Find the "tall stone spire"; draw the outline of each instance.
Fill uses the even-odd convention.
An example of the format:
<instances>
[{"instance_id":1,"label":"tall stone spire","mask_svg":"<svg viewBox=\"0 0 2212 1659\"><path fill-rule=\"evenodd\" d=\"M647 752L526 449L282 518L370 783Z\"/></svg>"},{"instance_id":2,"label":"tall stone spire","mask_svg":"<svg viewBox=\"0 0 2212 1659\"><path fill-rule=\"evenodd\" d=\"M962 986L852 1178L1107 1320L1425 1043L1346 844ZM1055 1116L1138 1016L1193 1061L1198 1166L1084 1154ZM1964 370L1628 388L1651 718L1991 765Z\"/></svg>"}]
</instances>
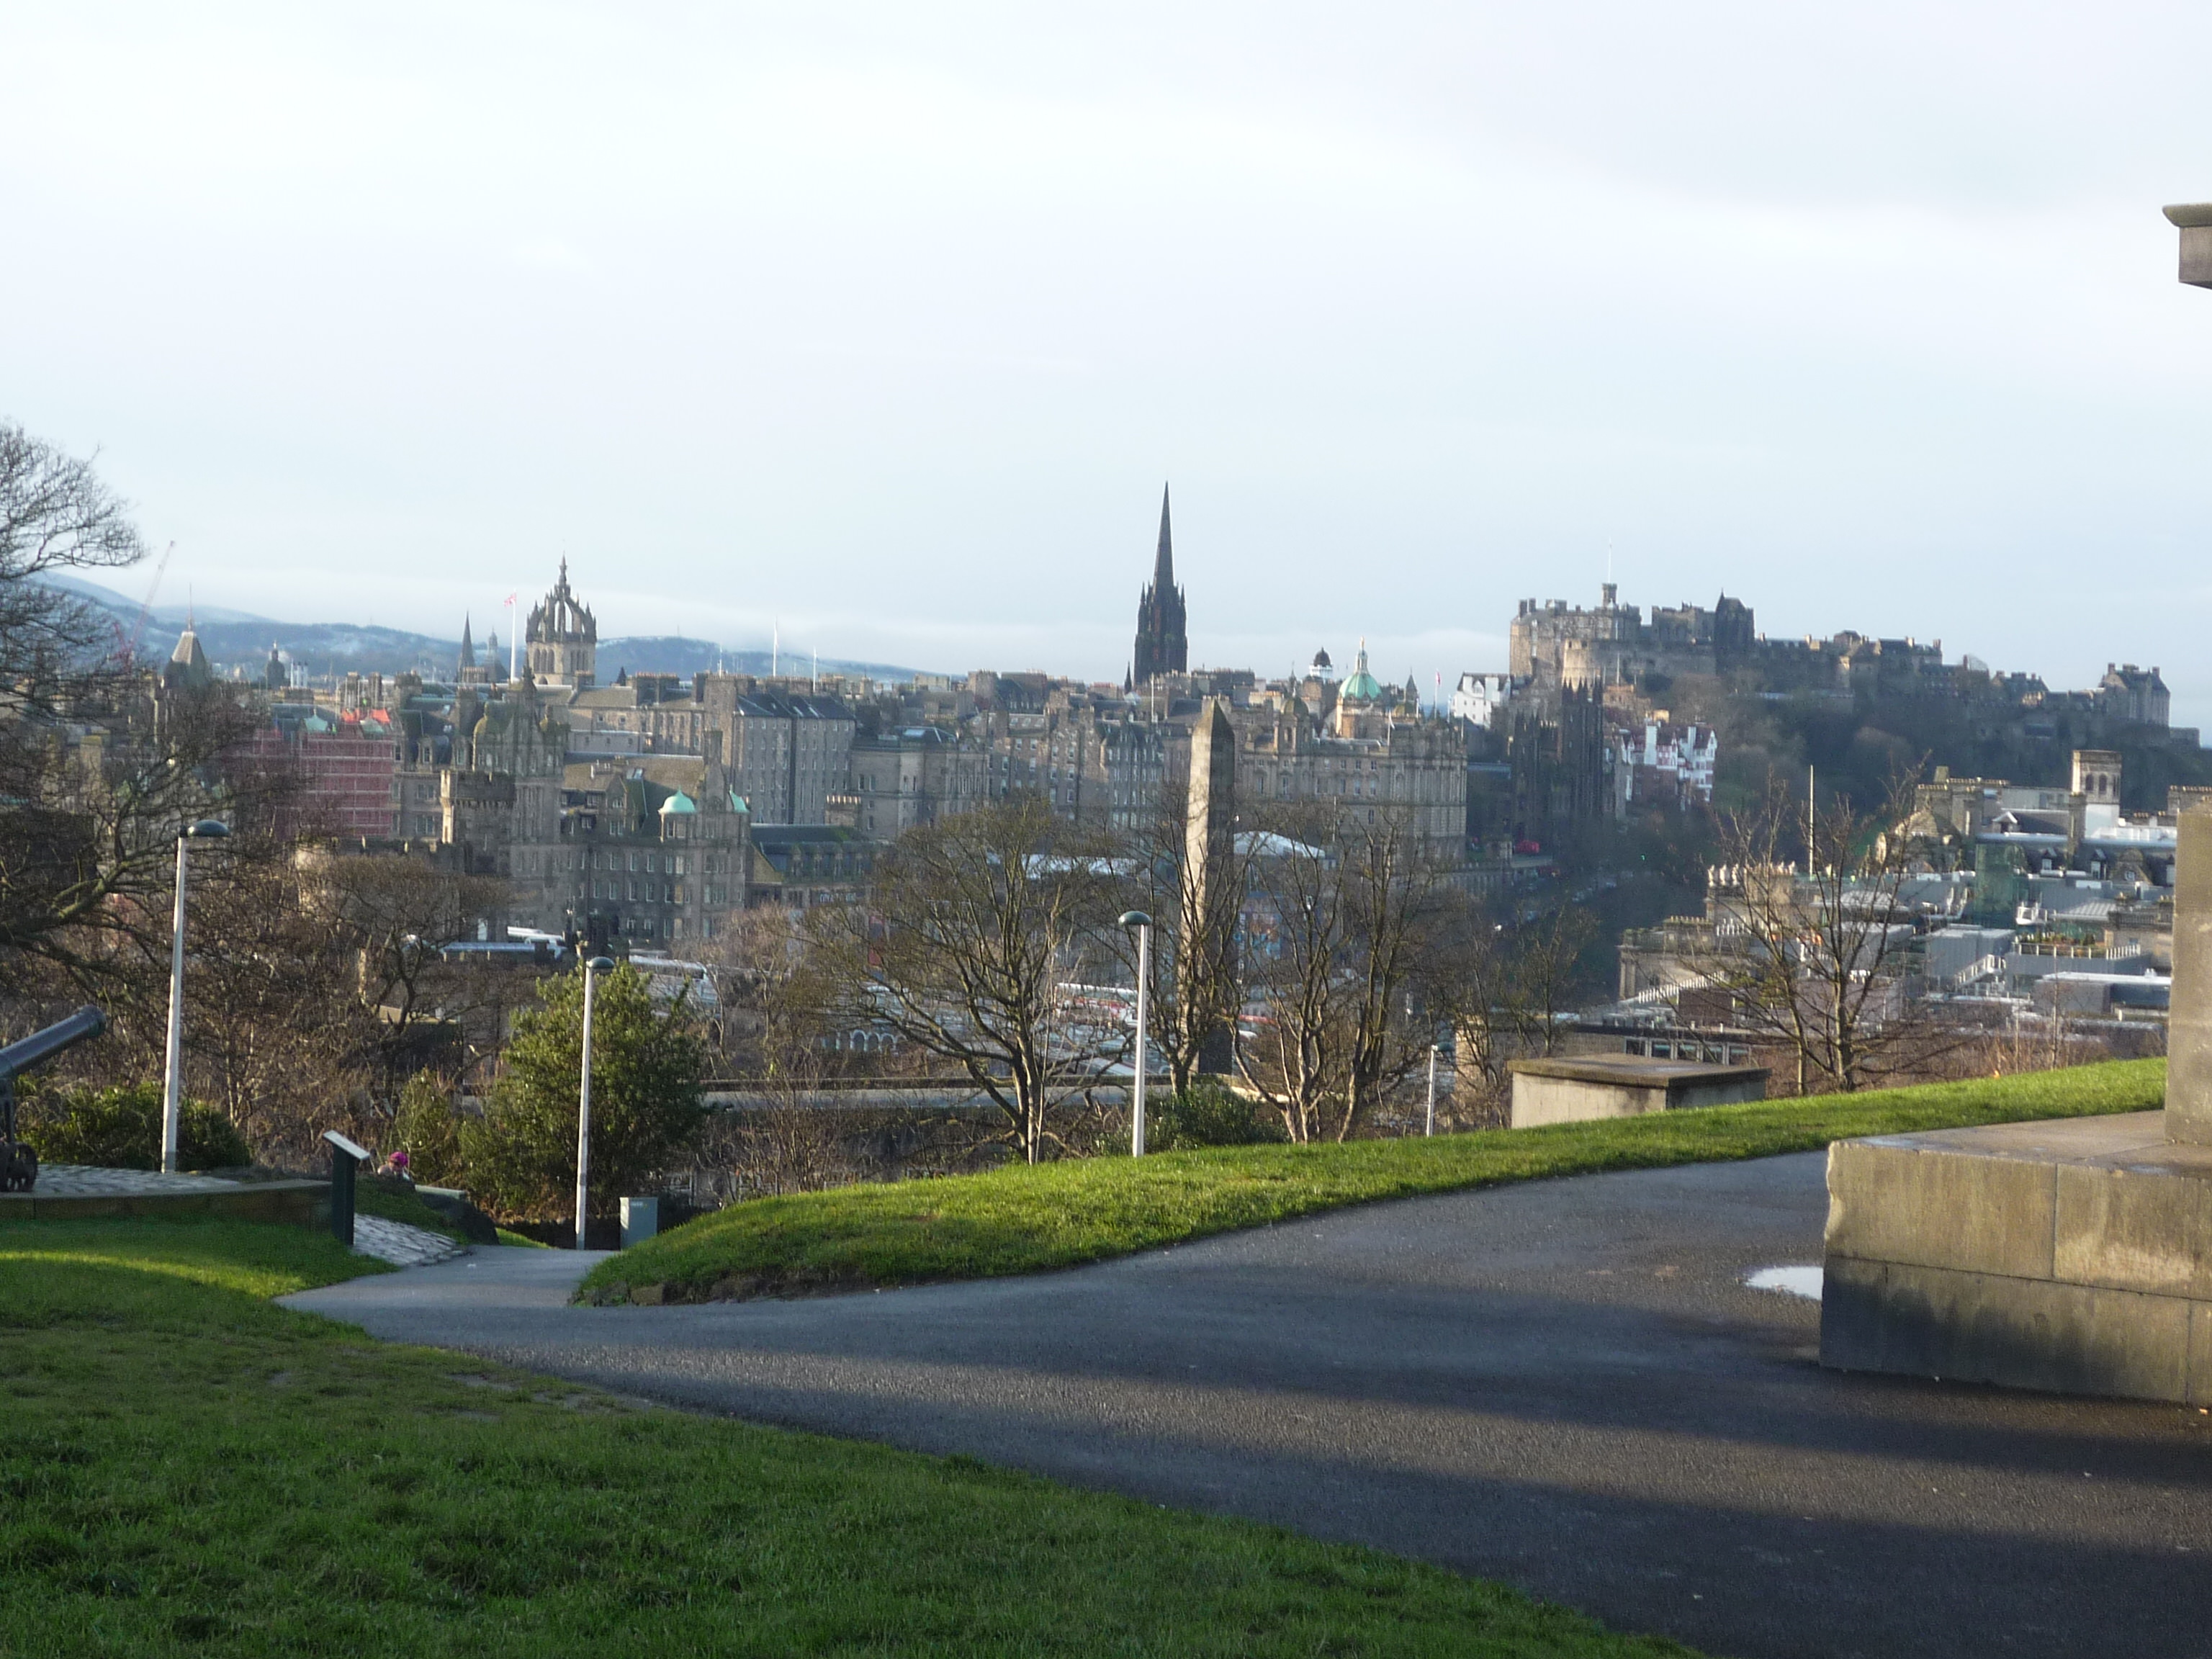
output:
<instances>
[{"instance_id":1,"label":"tall stone spire","mask_svg":"<svg viewBox=\"0 0 2212 1659\"><path fill-rule=\"evenodd\" d=\"M1171 590L1174 585L1169 488L1164 483L1162 510L1153 583L1156 589L1163 592Z\"/></svg>"},{"instance_id":2,"label":"tall stone spire","mask_svg":"<svg viewBox=\"0 0 2212 1659\"><path fill-rule=\"evenodd\" d=\"M1144 588L1140 599L1132 668L1133 684L1140 687L1158 673L1184 672L1188 665L1185 599L1183 592L1174 581L1169 493L1164 484L1162 513L1153 580Z\"/></svg>"},{"instance_id":3,"label":"tall stone spire","mask_svg":"<svg viewBox=\"0 0 2212 1659\"><path fill-rule=\"evenodd\" d=\"M464 633L461 639L458 665L460 669L470 669L477 666L476 655L471 635L471 623L468 613L465 612Z\"/></svg>"}]
</instances>

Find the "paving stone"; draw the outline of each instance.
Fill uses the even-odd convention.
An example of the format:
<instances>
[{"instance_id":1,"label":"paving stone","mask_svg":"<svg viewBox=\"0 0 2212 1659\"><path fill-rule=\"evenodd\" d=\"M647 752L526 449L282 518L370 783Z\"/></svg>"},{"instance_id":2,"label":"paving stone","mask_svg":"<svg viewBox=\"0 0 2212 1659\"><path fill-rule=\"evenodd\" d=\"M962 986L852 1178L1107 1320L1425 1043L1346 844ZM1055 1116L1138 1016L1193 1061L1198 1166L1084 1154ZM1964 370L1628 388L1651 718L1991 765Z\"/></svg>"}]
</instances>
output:
<instances>
[{"instance_id":1,"label":"paving stone","mask_svg":"<svg viewBox=\"0 0 2212 1659\"><path fill-rule=\"evenodd\" d=\"M147 1196L183 1193L240 1190L247 1184L212 1176L46 1163L39 1169L36 1192L43 1197L93 1196Z\"/></svg>"},{"instance_id":2,"label":"paving stone","mask_svg":"<svg viewBox=\"0 0 2212 1659\"><path fill-rule=\"evenodd\" d=\"M355 1251L402 1267L427 1266L465 1255L466 1247L440 1233L386 1218L357 1213L355 1218Z\"/></svg>"}]
</instances>

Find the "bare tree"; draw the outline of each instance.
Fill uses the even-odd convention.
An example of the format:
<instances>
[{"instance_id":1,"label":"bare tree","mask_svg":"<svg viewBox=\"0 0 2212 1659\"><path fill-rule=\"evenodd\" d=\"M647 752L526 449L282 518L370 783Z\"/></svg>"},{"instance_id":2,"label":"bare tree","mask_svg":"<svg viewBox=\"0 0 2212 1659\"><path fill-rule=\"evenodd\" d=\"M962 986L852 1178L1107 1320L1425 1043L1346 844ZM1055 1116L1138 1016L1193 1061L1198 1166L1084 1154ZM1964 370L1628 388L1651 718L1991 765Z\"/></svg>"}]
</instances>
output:
<instances>
[{"instance_id":1,"label":"bare tree","mask_svg":"<svg viewBox=\"0 0 2212 1659\"><path fill-rule=\"evenodd\" d=\"M445 959L444 946L475 937L480 925L498 914L505 902L506 884L494 878L465 874L418 859L391 854L343 856L303 846L297 857L304 908L329 926L355 954L359 1004L375 1017L378 1034L373 1046L380 1095L396 1098L400 1085L429 1061L423 1045L447 1042L482 1002L498 994L496 984ZM495 1044L504 1034L489 1028L484 1038Z\"/></svg>"},{"instance_id":2,"label":"bare tree","mask_svg":"<svg viewBox=\"0 0 2212 1659\"><path fill-rule=\"evenodd\" d=\"M1281 831L1250 864L1249 886L1259 904L1244 966L1250 1017L1237 1058L1243 1082L1279 1113L1292 1141L1344 1140L1370 1118L1389 1089L1425 1060L1449 981L1441 971L1449 942L1469 927L1468 915L1401 814L1335 815L1305 810L1279 818Z\"/></svg>"},{"instance_id":3,"label":"bare tree","mask_svg":"<svg viewBox=\"0 0 2212 1659\"><path fill-rule=\"evenodd\" d=\"M720 1075L805 1088L817 1084L830 1068L832 992L825 962L814 946L801 912L770 906L743 913L696 948L714 977L716 994L714 1010L701 1021Z\"/></svg>"},{"instance_id":4,"label":"bare tree","mask_svg":"<svg viewBox=\"0 0 2212 1659\"><path fill-rule=\"evenodd\" d=\"M1818 1087L1849 1092L1923 1065L1951 1036L1909 1008L1900 956L1913 935L1912 908L1903 886L1908 870L1903 839L1880 833L1901 811L1878 817L1861 813L1844 798L1817 808L1778 783L1755 808L1720 818L1723 864L1714 872L1712 944L1690 966L1709 983L1733 993L1735 1018L1760 1038L1784 1048L1793 1060L1799 1093Z\"/></svg>"},{"instance_id":5,"label":"bare tree","mask_svg":"<svg viewBox=\"0 0 2212 1659\"><path fill-rule=\"evenodd\" d=\"M1497 1009L1514 1036L1517 1054L1549 1057L1556 1053L1564 1036L1560 1018L1574 1000L1580 954L1595 934L1595 925L1587 912L1571 905L1563 905L1515 927L1506 937L1500 963Z\"/></svg>"},{"instance_id":6,"label":"bare tree","mask_svg":"<svg viewBox=\"0 0 2212 1659\"><path fill-rule=\"evenodd\" d=\"M100 481L89 460L71 457L12 424L0 423L0 975L20 991L46 963L87 988L131 968L131 946L165 941L175 830L193 817L236 806L239 785L226 782L219 763L246 731L246 717L219 689L173 688L157 700L112 622L54 582L68 570L126 567L144 552L124 503Z\"/></svg>"},{"instance_id":7,"label":"bare tree","mask_svg":"<svg viewBox=\"0 0 2212 1659\"><path fill-rule=\"evenodd\" d=\"M1088 960L1115 952L1113 902L1118 894L1103 851L1079 831L1055 819L1042 802L1012 800L908 832L879 866L872 909L810 911L813 941L831 975L843 1022L878 1026L926 1053L954 1063L994 1105L1003 1121L1002 1137L1025 1162L1036 1163L1052 1148L1068 1149L1060 1126L1071 1105L1091 1096L1106 1063L1127 1051L1127 1032L1090 1018L1060 990Z\"/></svg>"}]
</instances>

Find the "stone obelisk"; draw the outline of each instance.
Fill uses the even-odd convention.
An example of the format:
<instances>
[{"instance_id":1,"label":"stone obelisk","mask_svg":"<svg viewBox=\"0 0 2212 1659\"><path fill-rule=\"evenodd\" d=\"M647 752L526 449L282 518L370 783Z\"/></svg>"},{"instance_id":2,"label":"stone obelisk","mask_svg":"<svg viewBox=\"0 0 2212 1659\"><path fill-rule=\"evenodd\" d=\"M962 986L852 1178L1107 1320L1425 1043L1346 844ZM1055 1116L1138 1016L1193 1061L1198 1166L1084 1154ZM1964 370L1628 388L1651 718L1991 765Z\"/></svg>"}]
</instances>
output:
<instances>
[{"instance_id":1,"label":"stone obelisk","mask_svg":"<svg viewBox=\"0 0 2212 1659\"><path fill-rule=\"evenodd\" d=\"M1188 1011L1211 1010L1207 1030L1199 1044L1199 1071L1225 1073L1233 1063L1234 1009L1217 1006L1223 1000L1222 987L1233 983L1233 939L1240 896L1236 890L1235 829L1236 738L1221 700L1209 699L1194 729L1190 756L1176 966L1179 1002Z\"/></svg>"}]
</instances>

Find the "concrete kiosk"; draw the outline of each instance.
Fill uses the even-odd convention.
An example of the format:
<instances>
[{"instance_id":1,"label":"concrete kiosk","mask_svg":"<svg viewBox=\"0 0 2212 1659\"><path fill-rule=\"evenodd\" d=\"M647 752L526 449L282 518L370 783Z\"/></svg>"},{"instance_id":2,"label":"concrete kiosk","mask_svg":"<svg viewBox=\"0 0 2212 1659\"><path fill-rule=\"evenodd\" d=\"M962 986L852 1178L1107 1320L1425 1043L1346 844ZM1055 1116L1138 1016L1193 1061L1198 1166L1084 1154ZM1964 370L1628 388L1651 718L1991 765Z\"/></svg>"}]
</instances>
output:
<instances>
[{"instance_id":1,"label":"concrete kiosk","mask_svg":"<svg viewBox=\"0 0 2212 1659\"><path fill-rule=\"evenodd\" d=\"M1711 1065L1620 1055L1555 1059L1518 1060L1508 1063L1512 1079L1510 1127L1521 1128L1551 1123L1631 1116L1666 1110L1764 1100L1769 1072L1764 1067Z\"/></svg>"}]
</instances>

